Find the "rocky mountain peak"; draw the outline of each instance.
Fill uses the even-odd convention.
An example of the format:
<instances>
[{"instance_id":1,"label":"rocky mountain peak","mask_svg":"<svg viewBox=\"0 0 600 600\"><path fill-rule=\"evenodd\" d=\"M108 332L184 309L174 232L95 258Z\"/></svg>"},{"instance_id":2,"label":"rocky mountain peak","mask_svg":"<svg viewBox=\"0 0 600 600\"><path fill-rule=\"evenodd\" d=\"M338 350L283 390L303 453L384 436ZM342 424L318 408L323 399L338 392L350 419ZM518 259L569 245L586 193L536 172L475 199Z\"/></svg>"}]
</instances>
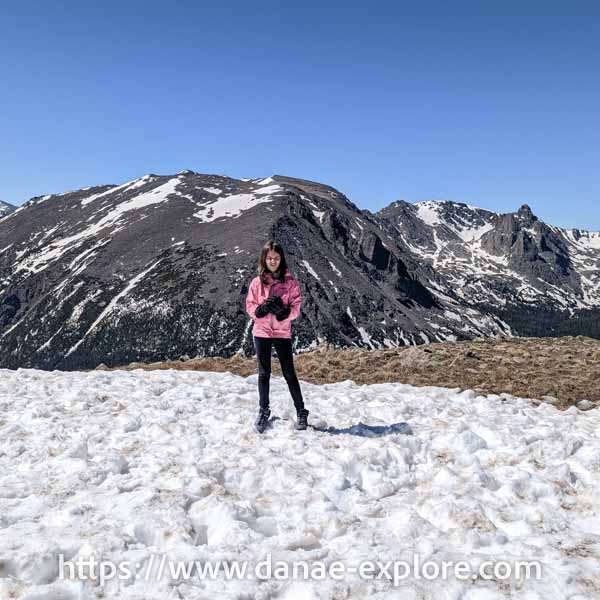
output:
<instances>
[{"instance_id":1,"label":"rocky mountain peak","mask_svg":"<svg viewBox=\"0 0 600 600\"><path fill-rule=\"evenodd\" d=\"M528 204L522 204L518 211L517 215L521 220L527 223L531 223L537 220L537 217L533 213L531 209Z\"/></svg>"}]
</instances>

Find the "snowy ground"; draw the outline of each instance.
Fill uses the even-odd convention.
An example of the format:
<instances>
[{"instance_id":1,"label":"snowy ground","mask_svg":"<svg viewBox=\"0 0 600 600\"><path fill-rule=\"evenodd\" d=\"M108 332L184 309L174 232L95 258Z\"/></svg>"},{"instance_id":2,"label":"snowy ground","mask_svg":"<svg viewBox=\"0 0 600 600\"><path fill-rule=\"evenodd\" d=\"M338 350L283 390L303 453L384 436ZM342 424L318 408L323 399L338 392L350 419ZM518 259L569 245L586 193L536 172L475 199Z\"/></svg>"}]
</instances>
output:
<instances>
[{"instance_id":1,"label":"snowy ground","mask_svg":"<svg viewBox=\"0 0 600 600\"><path fill-rule=\"evenodd\" d=\"M545 600L600 598L600 412L572 409L562 413L546 403L537 408L524 399L394 384L360 386L347 382L321 386L302 384L313 429L296 433L285 380L274 378L271 387L273 414L279 417L262 437L251 429L257 405L256 376L174 371L78 373L0 370L0 599L65 600L102 597L145 600L175 598L302 599L335 598L495 600L502 598ZM167 569L157 581L155 557L167 557L170 565L245 560L255 564L270 553L273 561L343 562L349 569L363 561L412 561L418 552L421 562L466 561L475 569L485 560L541 561L542 579L426 579L412 576L396 584L385 576L370 580L350 571L338 580L232 579L175 576ZM59 576L59 554L73 561L92 556L104 561L134 565L132 577L96 583L66 580Z\"/></svg>"}]
</instances>

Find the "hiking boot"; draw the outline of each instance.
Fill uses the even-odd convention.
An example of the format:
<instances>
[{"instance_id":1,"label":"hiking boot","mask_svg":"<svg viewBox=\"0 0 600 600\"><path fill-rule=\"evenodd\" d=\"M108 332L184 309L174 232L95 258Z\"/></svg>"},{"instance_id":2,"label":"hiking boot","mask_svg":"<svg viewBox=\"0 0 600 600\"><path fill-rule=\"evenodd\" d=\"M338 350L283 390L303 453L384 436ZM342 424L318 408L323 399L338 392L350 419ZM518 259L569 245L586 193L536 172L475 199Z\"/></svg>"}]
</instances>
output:
<instances>
[{"instance_id":1,"label":"hiking boot","mask_svg":"<svg viewBox=\"0 0 600 600\"><path fill-rule=\"evenodd\" d=\"M260 409L258 416L255 422L255 428L258 433L263 433L266 428L267 427L270 415L270 409Z\"/></svg>"},{"instance_id":2,"label":"hiking boot","mask_svg":"<svg viewBox=\"0 0 600 600\"><path fill-rule=\"evenodd\" d=\"M307 409L302 409L297 412L297 422L295 428L297 430L307 430L307 419L309 412Z\"/></svg>"}]
</instances>

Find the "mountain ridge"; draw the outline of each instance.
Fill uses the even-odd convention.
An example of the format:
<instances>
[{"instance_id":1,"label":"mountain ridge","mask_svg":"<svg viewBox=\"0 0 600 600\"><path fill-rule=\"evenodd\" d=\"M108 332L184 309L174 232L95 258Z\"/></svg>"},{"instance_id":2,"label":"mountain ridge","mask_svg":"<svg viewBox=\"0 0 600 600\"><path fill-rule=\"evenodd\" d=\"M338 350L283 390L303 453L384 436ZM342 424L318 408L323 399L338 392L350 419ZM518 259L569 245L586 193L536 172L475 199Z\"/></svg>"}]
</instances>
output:
<instances>
[{"instance_id":1,"label":"mountain ridge","mask_svg":"<svg viewBox=\"0 0 600 600\"><path fill-rule=\"evenodd\" d=\"M1 219L11 213L17 209L17 207L9 203L0 200L0 219Z\"/></svg>"},{"instance_id":2,"label":"mountain ridge","mask_svg":"<svg viewBox=\"0 0 600 600\"><path fill-rule=\"evenodd\" d=\"M600 234L545 225L525 203L514 213L499 213L453 201L396 201L374 213L360 208L335 188L317 182L278 175L241 180L221 175L205 175L185 169L174 175L149 174L121 184L107 184L33 198L0 221L0 366L30 366L71 369L180 356L222 356L252 352L251 326L243 303L261 245L271 236L283 242L293 271L300 279L304 300L302 318L294 323L295 347L299 352L325 342L339 346L388 347L489 336L530 334L533 324L550 335L576 331L587 319L592 323L600 304Z\"/></svg>"},{"instance_id":3,"label":"mountain ridge","mask_svg":"<svg viewBox=\"0 0 600 600\"><path fill-rule=\"evenodd\" d=\"M480 210L499 215L513 213L504 213L480 206L460 201L441 198L432 198L416 201L411 201L402 199L394 200L376 211L362 208L349 200L358 210L372 214L376 214L398 203L403 203L416 206L429 203L457 205L466 207L470 209ZM53 194L32 197L21 205L17 206L0 200L0 205L8 206L13 210L23 207L33 201L43 198L58 197L98 188L116 188L149 177L169 177L169 175L160 175L149 173L138 178L121 183L100 184ZM343 195L334 187L311 180L276 174L262 178L242 179L238 181L251 181L264 180L275 177L284 180L293 180L328 188L337 194ZM572 227L552 226L565 231L577 231L581 233L600 233L600 229L588 229L581 227ZM177 171L176 175L189 174L212 177L228 177L223 175L213 174L204 174L188 169ZM524 208L531 211L530 205L524 202L516 212Z\"/></svg>"}]
</instances>

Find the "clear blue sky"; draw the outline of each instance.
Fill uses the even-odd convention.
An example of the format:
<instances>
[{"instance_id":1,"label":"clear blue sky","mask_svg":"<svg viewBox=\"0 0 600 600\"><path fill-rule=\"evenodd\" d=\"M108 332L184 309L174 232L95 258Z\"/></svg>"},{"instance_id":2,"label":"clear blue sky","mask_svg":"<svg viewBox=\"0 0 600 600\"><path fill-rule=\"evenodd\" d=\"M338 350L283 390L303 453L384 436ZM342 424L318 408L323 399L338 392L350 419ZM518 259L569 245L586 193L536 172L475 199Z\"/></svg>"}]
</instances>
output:
<instances>
[{"instance_id":1,"label":"clear blue sky","mask_svg":"<svg viewBox=\"0 0 600 600\"><path fill-rule=\"evenodd\" d=\"M600 230L600 1L370 1L266 1L74 2L22 0L3 4L0 19L0 199L19 205L34 196L108 183L119 183L151 172L169 175L185 168L241 178L282 174L316 180L335 186L361 207L375 211L394 200L450 199L508 212L527 202L539 217L555 225Z\"/></svg>"}]
</instances>

